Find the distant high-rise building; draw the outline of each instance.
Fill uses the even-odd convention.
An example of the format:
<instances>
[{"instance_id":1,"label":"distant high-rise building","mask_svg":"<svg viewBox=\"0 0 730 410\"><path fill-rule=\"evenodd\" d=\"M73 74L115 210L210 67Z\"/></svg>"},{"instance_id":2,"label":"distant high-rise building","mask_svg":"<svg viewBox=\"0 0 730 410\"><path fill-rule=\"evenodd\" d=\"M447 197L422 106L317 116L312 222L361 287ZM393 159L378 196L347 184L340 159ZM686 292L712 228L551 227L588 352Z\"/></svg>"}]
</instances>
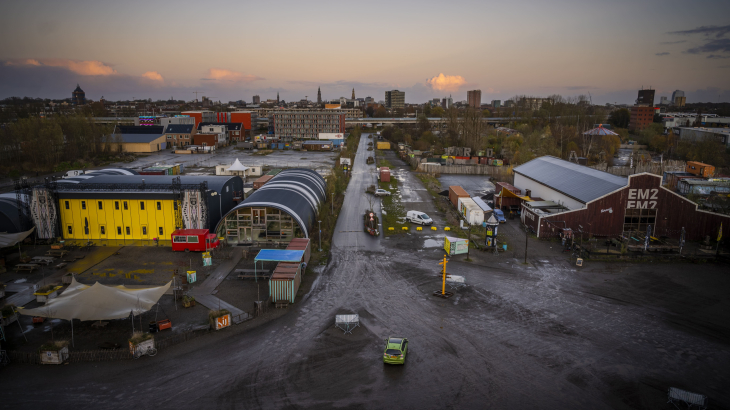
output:
<instances>
[{"instance_id":1,"label":"distant high-rise building","mask_svg":"<svg viewBox=\"0 0 730 410\"><path fill-rule=\"evenodd\" d=\"M277 96L276 100L277 104L280 102L279 93L280 92L277 92Z\"/></svg>"},{"instance_id":2,"label":"distant high-rise building","mask_svg":"<svg viewBox=\"0 0 730 410\"><path fill-rule=\"evenodd\" d=\"M469 106L473 108L480 108L481 106L481 90L472 90L467 92L467 101Z\"/></svg>"},{"instance_id":3,"label":"distant high-rise building","mask_svg":"<svg viewBox=\"0 0 730 410\"><path fill-rule=\"evenodd\" d=\"M628 129L633 132L638 132L650 125L653 121L655 111L654 107L637 105L630 107L630 119Z\"/></svg>"},{"instance_id":4,"label":"distant high-rise building","mask_svg":"<svg viewBox=\"0 0 730 410\"><path fill-rule=\"evenodd\" d=\"M354 100L356 99L355 95L355 91L353 87L352 91L352 95L351 99Z\"/></svg>"},{"instance_id":5,"label":"distant high-rise building","mask_svg":"<svg viewBox=\"0 0 730 410\"><path fill-rule=\"evenodd\" d=\"M254 95L252 99L253 104L260 104L260 96L258 95Z\"/></svg>"},{"instance_id":6,"label":"distant high-rise building","mask_svg":"<svg viewBox=\"0 0 730 410\"><path fill-rule=\"evenodd\" d=\"M671 103L677 107L681 107L685 106L686 102L686 98L684 92L680 90L675 90L672 95Z\"/></svg>"},{"instance_id":7,"label":"distant high-rise building","mask_svg":"<svg viewBox=\"0 0 730 410\"><path fill-rule=\"evenodd\" d=\"M451 96L450 97L442 99L441 105L443 109L447 109L451 107L453 104L453 100Z\"/></svg>"},{"instance_id":8,"label":"distant high-rise building","mask_svg":"<svg viewBox=\"0 0 730 410\"><path fill-rule=\"evenodd\" d=\"M492 107L496 108L500 108L501 106L501 100L492 100L491 103Z\"/></svg>"},{"instance_id":9,"label":"distant high-rise building","mask_svg":"<svg viewBox=\"0 0 730 410\"><path fill-rule=\"evenodd\" d=\"M642 89L638 91L638 97L636 101L636 105L641 106L646 106L653 107L654 104L655 90L651 89Z\"/></svg>"},{"instance_id":10,"label":"distant high-rise building","mask_svg":"<svg viewBox=\"0 0 730 410\"><path fill-rule=\"evenodd\" d=\"M665 96L661 96L663 97L660 97L660 105L669 105L670 103L669 99Z\"/></svg>"},{"instance_id":11,"label":"distant high-rise building","mask_svg":"<svg viewBox=\"0 0 730 410\"><path fill-rule=\"evenodd\" d=\"M85 93L80 87L78 83L77 86L75 90L73 91L72 96L72 105L85 105L86 103Z\"/></svg>"},{"instance_id":12,"label":"distant high-rise building","mask_svg":"<svg viewBox=\"0 0 730 410\"><path fill-rule=\"evenodd\" d=\"M397 108L404 108L405 100L405 92L397 90L385 91L385 106L390 109Z\"/></svg>"},{"instance_id":13,"label":"distant high-rise building","mask_svg":"<svg viewBox=\"0 0 730 410\"><path fill-rule=\"evenodd\" d=\"M318 87L317 100L317 104L321 104L322 102L321 93L321 89L322 88Z\"/></svg>"}]
</instances>

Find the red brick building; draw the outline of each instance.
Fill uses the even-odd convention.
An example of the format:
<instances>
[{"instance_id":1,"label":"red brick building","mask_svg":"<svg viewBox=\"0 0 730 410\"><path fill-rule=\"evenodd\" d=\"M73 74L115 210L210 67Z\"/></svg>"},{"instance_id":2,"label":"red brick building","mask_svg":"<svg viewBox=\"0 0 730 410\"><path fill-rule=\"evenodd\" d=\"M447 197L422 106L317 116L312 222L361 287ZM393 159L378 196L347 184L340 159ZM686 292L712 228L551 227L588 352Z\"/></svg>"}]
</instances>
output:
<instances>
[{"instance_id":1,"label":"red brick building","mask_svg":"<svg viewBox=\"0 0 730 410\"><path fill-rule=\"evenodd\" d=\"M194 145L205 146L212 146L218 148L220 144L219 139L219 134L194 134Z\"/></svg>"},{"instance_id":2,"label":"red brick building","mask_svg":"<svg viewBox=\"0 0 730 410\"><path fill-rule=\"evenodd\" d=\"M633 132L640 131L650 125L653 121L655 111L654 107L636 106L632 106L630 109L630 115L629 130Z\"/></svg>"},{"instance_id":3,"label":"red brick building","mask_svg":"<svg viewBox=\"0 0 730 410\"><path fill-rule=\"evenodd\" d=\"M168 146L177 147L182 147L193 144L193 137L196 133L196 131L193 124L169 124L165 129L166 141Z\"/></svg>"},{"instance_id":4,"label":"red brick building","mask_svg":"<svg viewBox=\"0 0 730 410\"><path fill-rule=\"evenodd\" d=\"M208 125L219 125L226 126L228 135L229 141L244 141L245 134L245 130L242 123L228 122L202 122L198 127L198 132L201 132L203 128Z\"/></svg>"}]
</instances>

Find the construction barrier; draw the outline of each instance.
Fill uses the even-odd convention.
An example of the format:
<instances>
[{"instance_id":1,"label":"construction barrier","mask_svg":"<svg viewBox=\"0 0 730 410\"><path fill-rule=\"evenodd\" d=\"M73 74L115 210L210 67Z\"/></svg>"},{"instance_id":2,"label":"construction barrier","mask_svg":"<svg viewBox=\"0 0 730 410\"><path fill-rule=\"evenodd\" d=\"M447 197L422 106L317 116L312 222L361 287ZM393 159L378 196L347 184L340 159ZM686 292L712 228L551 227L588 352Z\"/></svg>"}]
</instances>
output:
<instances>
[{"instance_id":1,"label":"construction barrier","mask_svg":"<svg viewBox=\"0 0 730 410\"><path fill-rule=\"evenodd\" d=\"M445 232L446 231L450 231L450 227L444 227Z\"/></svg>"},{"instance_id":2,"label":"construction barrier","mask_svg":"<svg viewBox=\"0 0 730 410\"><path fill-rule=\"evenodd\" d=\"M388 229L389 231L393 231L394 229L394 227L389 227Z\"/></svg>"},{"instance_id":3,"label":"construction barrier","mask_svg":"<svg viewBox=\"0 0 730 410\"><path fill-rule=\"evenodd\" d=\"M422 231L422 227L417 227L416 230L418 231Z\"/></svg>"},{"instance_id":4,"label":"construction barrier","mask_svg":"<svg viewBox=\"0 0 730 410\"><path fill-rule=\"evenodd\" d=\"M435 231L439 228L433 226L432 225L431 230Z\"/></svg>"},{"instance_id":5,"label":"construction barrier","mask_svg":"<svg viewBox=\"0 0 730 410\"><path fill-rule=\"evenodd\" d=\"M408 228L409 227L404 227L406 226L402 227L402 230L406 230L407 232Z\"/></svg>"}]
</instances>

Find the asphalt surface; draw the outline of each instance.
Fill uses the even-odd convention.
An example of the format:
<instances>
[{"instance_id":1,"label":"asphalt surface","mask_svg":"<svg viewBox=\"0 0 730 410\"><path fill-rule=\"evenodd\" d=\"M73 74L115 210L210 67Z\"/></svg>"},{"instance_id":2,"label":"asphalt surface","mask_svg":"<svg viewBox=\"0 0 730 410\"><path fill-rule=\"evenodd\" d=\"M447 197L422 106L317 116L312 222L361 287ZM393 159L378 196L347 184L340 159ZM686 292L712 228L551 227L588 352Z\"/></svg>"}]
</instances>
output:
<instances>
[{"instance_id":1,"label":"asphalt surface","mask_svg":"<svg viewBox=\"0 0 730 410\"><path fill-rule=\"evenodd\" d=\"M310 291L285 316L244 332L234 327L136 361L74 364L54 367L12 365L0 371L1 408L178 408L263 409L380 408L639 409L667 408L666 391L670 385L709 395L713 408L730 408L730 305L726 291L730 285L725 265L589 264L580 271L569 265L567 258L549 249L550 243L537 242L526 266L510 255L491 256L485 254L470 264L455 256L446 270L466 277L468 286L446 301L430 295L440 287L438 233L430 231L376 239L362 232L361 217L368 204L363 190L370 182L365 164L367 135L363 136L345 202L337 225L330 262L317 278ZM410 351L404 366L383 365L381 358L386 336L407 336ZM418 182L401 168L405 207L424 202L424 194ZM362 325L347 336L333 327L335 314L359 313Z\"/></svg>"}]
</instances>

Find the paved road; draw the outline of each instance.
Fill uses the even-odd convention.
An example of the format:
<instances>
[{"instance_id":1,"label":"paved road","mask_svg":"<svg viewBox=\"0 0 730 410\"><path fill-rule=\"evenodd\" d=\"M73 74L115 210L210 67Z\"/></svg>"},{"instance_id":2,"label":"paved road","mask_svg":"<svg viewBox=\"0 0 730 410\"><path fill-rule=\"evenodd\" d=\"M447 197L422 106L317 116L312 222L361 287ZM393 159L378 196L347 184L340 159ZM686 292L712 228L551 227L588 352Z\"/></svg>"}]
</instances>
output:
<instances>
[{"instance_id":1,"label":"paved road","mask_svg":"<svg viewBox=\"0 0 730 410\"><path fill-rule=\"evenodd\" d=\"M718 407L729 406L730 364L730 305L725 291L730 285L724 267L706 265L687 274L688 266L589 264L579 271L548 251L549 243L536 243L544 252L534 252L529 265L523 265L505 255L467 264L454 257L448 271L466 276L469 287L445 302L430 295L439 285L436 262L442 254L438 247L429 247L415 233L391 238L372 238L360 231L360 216L367 202L362 192L369 181L362 165L367 140L364 134L335 238L330 263L312 285L312 290L283 317L244 332L233 328L162 352L155 357L126 362L77 364L55 367L13 365L0 371L0 386L4 386L0 408L239 408L244 409L317 408L486 408L595 409L664 408L667 386L678 386L710 395ZM383 339L389 335L408 336L410 353L405 367L382 365ZM332 327L336 313L359 313L363 325L347 337Z\"/></svg>"}]
</instances>

